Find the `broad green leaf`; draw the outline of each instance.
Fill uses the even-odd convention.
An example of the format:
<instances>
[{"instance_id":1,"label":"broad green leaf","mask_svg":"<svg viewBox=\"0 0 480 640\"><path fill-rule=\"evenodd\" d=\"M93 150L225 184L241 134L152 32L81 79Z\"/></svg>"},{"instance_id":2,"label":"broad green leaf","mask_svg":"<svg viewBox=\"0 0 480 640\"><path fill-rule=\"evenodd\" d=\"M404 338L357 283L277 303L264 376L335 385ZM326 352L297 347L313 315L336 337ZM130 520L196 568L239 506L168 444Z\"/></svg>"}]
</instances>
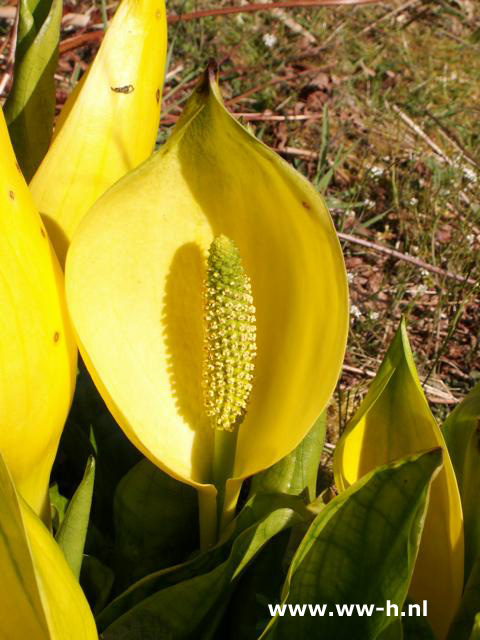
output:
<instances>
[{"instance_id":1,"label":"broad green leaf","mask_svg":"<svg viewBox=\"0 0 480 640\"><path fill-rule=\"evenodd\" d=\"M460 497L451 461L441 432L430 410L419 380L408 339L404 319L400 325L366 397L346 428L337 445L334 460L335 481L339 489L343 490L365 474L378 466L424 450L439 446L444 449L444 465L433 483L422 539L409 594L415 602L428 601L428 619L439 640L444 638L460 601L463 585L463 524Z\"/></svg>"},{"instance_id":2,"label":"broad green leaf","mask_svg":"<svg viewBox=\"0 0 480 640\"><path fill-rule=\"evenodd\" d=\"M93 556L86 555L83 560L81 570L80 583L92 607L93 613L96 614L104 608L108 601L113 585L115 577L114 572L107 566Z\"/></svg>"},{"instance_id":3,"label":"broad green leaf","mask_svg":"<svg viewBox=\"0 0 480 640\"><path fill-rule=\"evenodd\" d=\"M58 47L62 14L62 0L19 0L19 21L17 43L15 55L14 83L5 105L5 116L17 158L27 183L31 179L47 151L52 135L55 110L55 94L54 73L58 58Z\"/></svg>"},{"instance_id":4,"label":"broad green leaf","mask_svg":"<svg viewBox=\"0 0 480 640\"><path fill-rule=\"evenodd\" d=\"M448 633L448 640L468 640L477 614L480 610L480 559L478 556L473 566L466 584L460 605Z\"/></svg>"},{"instance_id":5,"label":"broad green leaf","mask_svg":"<svg viewBox=\"0 0 480 640\"><path fill-rule=\"evenodd\" d=\"M106 607L97 618L97 623L101 631L113 624L122 615L161 591L199 576L208 574L221 564L227 562L235 540L246 532L254 530L258 523L266 520L274 512L280 517L285 519L285 528L292 526L311 517L300 498L290 496L261 494L250 499L225 533L219 544L204 553L199 554L183 564L156 572L142 579L118 597Z\"/></svg>"},{"instance_id":6,"label":"broad green leaf","mask_svg":"<svg viewBox=\"0 0 480 640\"><path fill-rule=\"evenodd\" d=\"M117 487L114 504L116 572L122 582L126 580L130 583L153 571L182 562L193 551L198 548L198 504L197 495L194 489L173 479L147 460L142 460L126 474Z\"/></svg>"},{"instance_id":7,"label":"broad green leaf","mask_svg":"<svg viewBox=\"0 0 480 640\"><path fill-rule=\"evenodd\" d=\"M448 417L443 426L443 432L455 472L461 496L464 520L465 538L465 582L467 581L474 562L480 555L480 510L479 506L480 480L480 384L477 384L473 389Z\"/></svg>"},{"instance_id":8,"label":"broad green leaf","mask_svg":"<svg viewBox=\"0 0 480 640\"><path fill-rule=\"evenodd\" d=\"M126 637L132 640L139 640L149 636L177 640L195 637L210 638L225 607L227 606L232 588L244 570L268 541L286 528L292 525L292 509L276 509L264 518L241 533L234 541L227 559L209 572L192 578L160 591L147 598L113 623L103 634L104 640L113 640Z\"/></svg>"},{"instance_id":9,"label":"broad green leaf","mask_svg":"<svg viewBox=\"0 0 480 640\"><path fill-rule=\"evenodd\" d=\"M231 640L251 640L259 636L270 620L268 604L279 602L281 591L288 569L286 558L291 530L287 530L276 536L262 550L240 579L238 586L233 595L225 617L223 634Z\"/></svg>"},{"instance_id":10,"label":"broad green leaf","mask_svg":"<svg viewBox=\"0 0 480 640\"><path fill-rule=\"evenodd\" d=\"M414 604L408 597L403 609L406 613L405 617L402 618L403 636L403 640L437 640L432 630L427 618L422 615L422 611L420 615L408 615L409 610L408 606Z\"/></svg>"},{"instance_id":11,"label":"broad green leaf","mask_svg":"<svg viewBox=\"0 0 480 640\"><path fill-rule=\"evenodd\" d=\"M393 620L385 611L378 611L377 607L385 607L388 601L400 611L407 595L420 540L430 485L442 462L442 450L438 448L376 469L361 479L327 505L313 522L293 558L282 594L282 604L295 606L311 603L328 606L329 615L278 616L272 620L263 637L280 639L296 637L320 637L325 638L374 640ZM365 605L374 609L372 615L338 615L335 606L354 604Z\"/></svg>"},{"instance_id":12,"label":"broad green leaf","mask_svg":"<svg viewBox=\"0 0 480 640\"><path fill-rule=\"evenodd\" d=\"M79 579L90 513L94 484L95 468L95 461L93 457L89 457L83 478L69 504L64 518L56 537L57 542L62 550L71 569L76 578Z\"/></svg>"},{"instance_id":13,"label":"broad green leaf","mask_svg":"<svg viewBox=\"0 0 480 640\"><path fill-rule=\"evenodd\" d=\"M316 496L316 485L318 472L326 431L326 411L317 420L312 428L301 442L292 452L268 469L255 475L252 480L250 491L250 496L259 493L282 493L299 495L306 490L309 501L313 501Z\"/></svg>"},{"instance_id":14,"label":"broad green leaf","mask_svg":"<svg viewBox=\"0 0 480 640\"><path fill-rule=\"evenodd\" d=\"M58 545L43 523L23 499L17 494L8 470L0 453L0 561L1 583L0 612L0 637L5 640L94 640L98 638L93 617L83 593L71 571Z\"/></svg>"}]
</instances>

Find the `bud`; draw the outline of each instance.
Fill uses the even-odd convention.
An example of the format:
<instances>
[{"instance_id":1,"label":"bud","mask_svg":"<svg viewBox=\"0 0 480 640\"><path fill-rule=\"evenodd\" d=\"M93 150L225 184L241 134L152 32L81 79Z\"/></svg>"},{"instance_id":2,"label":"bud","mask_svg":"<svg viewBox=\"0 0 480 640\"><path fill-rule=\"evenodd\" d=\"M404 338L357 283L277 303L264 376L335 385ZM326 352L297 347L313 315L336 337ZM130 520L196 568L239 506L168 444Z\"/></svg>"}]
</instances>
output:
<instances>
[{"instance_id":1,"label":"bud","mask_svg":"<svg viewBox=\"0 0 480 640\"><path fill-rule=\"evenodd\" d=\"M205 312L205 359L203 376L205 409L215 429L232 431L237 420L245 411L252 386L252 382L256 349L256 322L250 281L243 268L239 251L231 240L224 235L220 235L210 244L207 269Z\"/></svg>"}]
</instances>

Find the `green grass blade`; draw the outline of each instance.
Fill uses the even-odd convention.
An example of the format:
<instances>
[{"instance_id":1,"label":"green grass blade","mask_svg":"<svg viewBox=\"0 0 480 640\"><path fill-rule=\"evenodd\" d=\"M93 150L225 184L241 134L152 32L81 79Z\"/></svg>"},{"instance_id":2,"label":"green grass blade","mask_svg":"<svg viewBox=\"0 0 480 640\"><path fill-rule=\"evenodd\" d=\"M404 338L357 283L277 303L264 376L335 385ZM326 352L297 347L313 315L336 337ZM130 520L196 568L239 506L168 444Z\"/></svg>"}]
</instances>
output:
<instances>
[{"instance_id":1,"label":"green grass blade","mask_svg":"<svg viewBox=\"0 0 480 640\"><path fill-rule=\"evenodd\" d=\"M57 542L61 548L74 575L79 578L82 562L85 542L90 513L93 491L95 471L95 462L93 457L90 457L88 461L84 476L82 480L70 502L56 537Z\"/></svg>"}]
</instances>

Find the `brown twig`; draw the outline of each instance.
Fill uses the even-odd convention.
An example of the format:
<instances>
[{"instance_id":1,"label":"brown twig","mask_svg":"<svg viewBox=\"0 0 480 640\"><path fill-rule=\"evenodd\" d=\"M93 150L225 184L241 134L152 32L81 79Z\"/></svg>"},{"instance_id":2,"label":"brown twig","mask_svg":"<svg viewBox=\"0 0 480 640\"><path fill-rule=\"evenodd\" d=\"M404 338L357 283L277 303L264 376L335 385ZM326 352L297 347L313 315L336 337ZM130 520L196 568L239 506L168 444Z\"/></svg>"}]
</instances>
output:
<instances>
[{"instance_id":1,"label":"brown twig","mask_svg":"<svg viewBox=\"0 0 480 640\"><path fill-rule=\"evenodd\" d=\"M417 124L395 104L391 105L393 110L407 126L419 136L437 155L444 162L453 168L455 164L451 159L425 132L421 127ZM464 191L460 190L459 194L463 202L470 206L471 202L470 198L466 195Z\"/></svg>"},{"instance_id":2,"label":"brown twig","mask_svg":"<svg viewBox=\"0 0 480 640\"><path fill-rule=\"evenodd\" d=\"M408 8L418 3L421 0L408 0L404 4L388 12L379 18L368 25L364 29L360 31L357 37L364 35L369 32L382 22L401 13Z\"/></svg>"},{"instance_id":3,"label":"brown twig","mask_svg":"<svg viewBox=\"0 0 480 640\"><path fill-rule=\"evenodd\" d=\"M459 402L459 399L454 396L450 391L446 392L439 389L431 385L425 385L424 390L430 402L437 404L455 404ZM370 378L375 378L376 374L373 370L360 368L344 364L343 364L342 368L345 373L362 376L366 376ZM462 378L465 375L459 370Z\"/></svg>"},{"instance_id":4,"label":"brown twig","mask_svg":"<svg viewBox=\"0 0 480 640\"><path fill-rule=\"evenodd\" d=\"M477 284L477 280L471 278L467 278L461 275L448 271L425 262L418 258L405 254L393 249L370 241L362 238L341 232L338 232L338 236L343 240L360 245L378 252L414 265L418 267L441 276L461 282L473 285Z\"/></svg>"},{"instance_id":5,"label":"brown twig","mask_svg":"<svg viewBox=\"0 0 480 640\"><path fill-rule=\"evenodd\" d=\"M67 38L60 42L59 48L60 54L73 50L79 47L92 42L99 42L103 39L105 32L101 30L97 30L88 32L74 35L74 36Z\"/></svg>"},{"instance_id":6,"label":"brown twig","mask_svg":"<svg viewBox=\"0 0 480 640\"><path fill-rule=\"evenodd\" d=\"M212 17L251 12L266 11L273 9L298 8L304 8L326 6L343 6L377 4L381 0L286 0L282 1L277 1L266 4L251 4L234 7L225 7L200 10L195 12L177 15L172 15L168 16L168 22L171 24L183 21L188 21L206 17Z\"/></svg>"},{"instance_id":7,"label":"brown twig","mask_svg":"<svg viewBox=\"0 0 480 640\"><path fill-rule=\"evenodd\" d=\"M169 15L167 19L169 24L190 21L206 17L218 17L236 14L274 10L272 9L299 8L305 8L327 6L347 6L377 4L381 0L284 0L279 2L270 2L266 4L254 4L217 8L206 9L184 14L174 15ZM73 37L67 38L60 43L60 54L92 42L102 41L104 34L104 30L99 30L74 35Z\"/></svg>"},{"instance_id":8,"label":"brown twig","mask_svg":"<svg viewBox=\"0 0 480 640\"><path fill-rule=\"evenodd\" d=\"M245 112L241 113L232 112L232 115L237 118L241 118L245 121L258 121L273 122L296 121L302 121L318 119L322 119L322 114L310 114L288 115L266 114ZM167 115L161 119L161 124L173 124L178 120L179 116L173 115ZM292 153L299 155L309 155L316 152L297 150Z\"/></svg>"}]
</instances>

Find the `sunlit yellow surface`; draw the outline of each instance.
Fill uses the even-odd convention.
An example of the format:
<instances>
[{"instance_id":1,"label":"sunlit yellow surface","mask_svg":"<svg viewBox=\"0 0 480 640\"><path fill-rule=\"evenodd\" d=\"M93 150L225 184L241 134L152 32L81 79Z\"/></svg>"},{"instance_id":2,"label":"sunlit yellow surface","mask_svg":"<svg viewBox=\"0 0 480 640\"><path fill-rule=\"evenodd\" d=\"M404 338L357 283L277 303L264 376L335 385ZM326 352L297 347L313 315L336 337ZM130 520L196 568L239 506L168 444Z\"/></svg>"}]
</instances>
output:
<instances>
[{"instance_id":1,"label":"sunlit yellow surface","mask_svg":"<svg viewBox=\"0 0 480 640\"><path fill-rule=\"evenodd\" d=\"M213 429L204 409L202 385L204 288L207 249L215 236L224 234L233 240L240 252L245 271L251 281L257 326L257 344L253 388L245 417L240 427L232 476L241 479L275 463L298 444L328 402L337 380L345 348L348 320L347 286L343 257L332 222L323 200L305 179L234 120L224 108L213 77L197 88L167 145L151 159L112 187L88 213L75 235L68 255L66 271L67 299L81 348L95 381L124 432L154 463L175 477L208 492L212 490ZM229 491L234 496L239 484L235 480Z\"/></svg>"},{"instance_id":2,"label":"sunlit yellow surface","mask_svg":"<svg viewBox=\"0 0 480 640\"><path fill-rule=\"evenodd\" d=\"M114 17L91 67L67 102L58 121L52 145L30 184L32 192L62 266L72 234L85 213L105 190L128 171L143 162L152 153L160 117L161 93L164 79L166 56L166 17L164 0L123 0Z\"/></svg>"},{"instance_id":3,"label":"sunlit yellow surface","mask_svg":"<svg viewBox=\"0 0 480 640\"><path fill-rule=\"evenodd\" d=\"M64 295L63 275L27 186L17 165L10 142L3 114L0 109L0 391L0 447L19 491L37 513L47 509L46 500L50 472L74 391L76 372L76 349L67 317Z\"/></svg>"},{"instance_id":4,"label":"sunlit yellow surface","mask_svg":"<svg viewBox=\"0 0 480 640\"><path fill-rule=\"evenodd\" d=\"M451 461L441 432L430 410L419 381L407 335L404 320L401 325L361 406L348 425L336 448L334 460L335 481L339 489L343 490L374 468L407 455L440 446L444 449L444 465L432 483L430 498L423 534L409 595L420 603L425 599L428 604L428 618L438 640L443 640L459 603L463 586L463 519L459 493Z\"/></svg>"},{"instance_id":5,"label":"sunlit yellow surface","mask_svg":"<svg viewBox=\"0 0 480 640\"><path fill-rule=\"evenodd\" d=\"M45 526L21 497L17 495L7 468L0 453L0 564L1 586L0 611L0 640L89 640L98 638L94 619L84 595L69 567L62 552Z\"/></svg>"}]
</instances>

